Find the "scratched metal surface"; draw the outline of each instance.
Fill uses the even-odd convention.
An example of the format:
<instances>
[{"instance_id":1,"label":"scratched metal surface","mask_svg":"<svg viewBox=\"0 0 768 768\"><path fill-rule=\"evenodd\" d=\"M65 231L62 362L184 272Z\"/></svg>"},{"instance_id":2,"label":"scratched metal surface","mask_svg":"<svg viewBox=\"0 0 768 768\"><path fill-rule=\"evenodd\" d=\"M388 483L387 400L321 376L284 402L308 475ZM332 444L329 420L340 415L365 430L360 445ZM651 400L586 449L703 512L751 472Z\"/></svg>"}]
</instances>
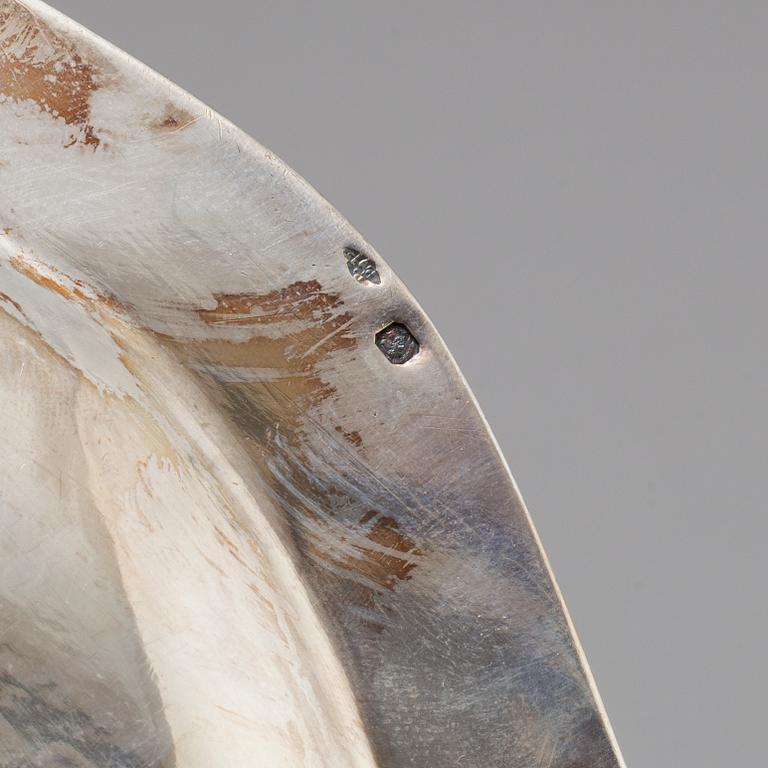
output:
<instances>
[{"instance_id":1,"label":"scratched metal surface","mask_svg":"<svg viewBox=\"0 0 768 768\"><path fill-rule=\"evenodd\" d=\"M0 440L0 766L224 767L255 766L416 766L608 768L622 761L522 501L466 384L429 320L373 247L303 181L269 152L184 92L40 2L0 0Z\"/></svg>"}]
</instances>

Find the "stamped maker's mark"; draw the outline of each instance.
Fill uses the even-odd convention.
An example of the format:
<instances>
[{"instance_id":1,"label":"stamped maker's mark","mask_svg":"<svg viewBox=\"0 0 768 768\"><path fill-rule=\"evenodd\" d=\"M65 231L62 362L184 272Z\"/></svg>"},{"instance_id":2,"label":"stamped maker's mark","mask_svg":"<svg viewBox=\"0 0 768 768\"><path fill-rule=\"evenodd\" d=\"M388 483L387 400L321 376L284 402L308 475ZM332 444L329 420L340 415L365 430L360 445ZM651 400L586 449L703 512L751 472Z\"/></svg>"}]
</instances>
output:
<instances>
[{"instance_id":1,"label":"stamped maker's mark","mask_svg":"<svg viewBox=\"0 0 768 768\"><path fill-rule=\"evenodd\" d=\"M344 255L347 261L347 265L350 273L358 282L363 283L369 282L377 285L381 283L381 279L374 260L351 246L344 247Z\"/></svg>"},{"instance_id":2,"label":"stamped maker's mark","mask_svg":"<svg viewBox=\"0 0 768 768\"><path fill-rule=\"evenodd\" d=\"M394 364L403 364L409 361L419 352L420 346L417 340L408 327L401 323L393 322L378 332L375 337L376 345L389 361Z\"/></svg>"}]
</instances>

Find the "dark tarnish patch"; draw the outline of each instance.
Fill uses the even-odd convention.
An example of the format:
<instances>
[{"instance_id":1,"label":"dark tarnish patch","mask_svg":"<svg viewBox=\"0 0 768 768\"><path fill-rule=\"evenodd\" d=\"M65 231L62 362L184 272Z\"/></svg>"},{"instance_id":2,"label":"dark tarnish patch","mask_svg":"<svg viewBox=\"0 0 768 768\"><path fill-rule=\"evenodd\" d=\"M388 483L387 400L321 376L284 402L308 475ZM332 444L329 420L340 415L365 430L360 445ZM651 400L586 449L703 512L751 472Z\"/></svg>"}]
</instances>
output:
<instances>
[{"instance_id":1,"label":"dark tarnish patch","mask_svg":"<svg viewBox=\"0 0 768 768\"><path fill-rule=\"evenodd\" d=\"M93 722L86 713L75 707L60 708L50 701L50 688L39 690L23 684L7 671L0 674L0 714L17 733L42 752L48 752L55 762L50 764L67 765L86 764L90 766L113 766L117 768L142 768L147 765L146 758L137 752L120 748L110 741L110 734Z\"/></svg>"},{"instance_id":2,"label":"dark tarnish patch","mask_svg":"<svg viewBox=\"0 0 768 768\"><path fill-rule=\"evenodd\" d=\"M3 51L0 61L0 95L17 102L32 101L55 120L60 119L67 125L77 129L63 145L69 147L78 144L96 149L102 143L90 121L90 101L92 93L99 87L99 76L94 66L85 60L74 47L21 4L7 1L0 4L0 41Z\"/></svg>"}]
</instances>

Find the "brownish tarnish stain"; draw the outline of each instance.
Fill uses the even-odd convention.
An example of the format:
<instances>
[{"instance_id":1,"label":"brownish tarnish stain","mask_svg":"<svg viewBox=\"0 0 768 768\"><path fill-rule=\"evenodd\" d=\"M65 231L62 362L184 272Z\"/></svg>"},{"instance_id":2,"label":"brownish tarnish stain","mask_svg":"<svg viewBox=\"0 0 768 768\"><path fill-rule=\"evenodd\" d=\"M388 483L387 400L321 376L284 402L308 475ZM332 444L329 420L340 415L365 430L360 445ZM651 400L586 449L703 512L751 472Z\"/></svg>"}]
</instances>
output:
<instances>
[{"instance_id":1,"label":"brownish tarnish stain","mask_svg":"<svg viewBox=\"0 0 768 768\"><path fill-rule=\"evenodd\" d=\"M377 519L365 536L377 547L373 548L355 543L354 547L362 554L362 558L348 558L339 565L355 570L386 589L393 590L397 581L404 581L410 578L411 571L417 566L413 559L424 555L414 540L402 533L396 520L389 516L383 516ZM361 525L365 525L377 514L369 512L361 520Z\"/></svg>"},{"instance_id":2,"label":"brownish tarnish stain","mask_svg":"<svg viewBox=\"0 0 768 768\"><path fill-rule=\"evenodd\" d=\"M9 260L12 267L36 284L80 305L86 311L98 315L104 327L120 350L120 359L130 373L138 378L136 369L132 367L128 348L124 336L126 332L135 330L126 321L125 306L111 295L100 294L82 281L70 277L50 265L29 261L19 254ZM161 426L153 418L146 418L146 412L130 397L124 398L108 391L99 391L100 397L113 399L123 407L127 407L133 418L141 422L145 444L151 450L152 460L179 473L183 461ZM0 301L12 305L26 320L22 324L23 332L33 334L34 338L76 374L85 385L96 386L84 372L58 351L40 332L26 314L21 304L4 293L0 293ZM145 475L149 465L149 460L137 462L137 478L150 498L154 497L153 490ZM142 523L152 531L153 525L142 512ZM162 528L162 522L156 519L155 524ZM0 309L5 309L1 302Z\"/></svg>"},{"instance_id":3,"label":"brownish tarnish stain","mask_svg":"<svg viewBox=\"0 0 768 768\"><path fill-rule=\"evenodd\" d=\"M350 491L333 480L317 483L308 454L305 433L308 411L336 393L317 368L319 363L340 352L354 350L357 342L351 331L352 320L338 294L324 291L316 281L301 281L264 294L216 295L214 309L193 309L194 314L215 332L217 336L183 340L155 332L154 336L190 369L197 370L209 398L236 423L245 449L272 488L301 549L315 562L327 562L332 568L317 574L316 588L346 595L346 602L375 609L377 591L394 591L398 583L408 580L423 553L414 540L402 532L395 517L372 510L357 521L331 527L325 523L335 517L332 509L344 505ZM10 265L35 283L94 312L103 304L110 310L126 311L116 298L106 295L48 265L39 264L19 255L11 258ZM225 549L248 570L252 570L235 542L217 526L214 533ZM328 432L356 446L363 444L361 436L338 425ZM251 331L247 338L234 340L219 337L227 326ZM274 458L282 458L282 475L277 477L272 468ZM345 578L344 573L361 575L370 585ZM310 518L315 524L310 531L300 521ZM232 377L232 370L240 372L242 380ZM313 430L321 426L309 420Z\"/></svg>"},{"instance_id":4,"label":"brownish tarnish stain","mask_svg":"<svg viewBox=\"0 0 768 768\"><path fill-rule=\"evenodd\" d=\"M20 273L34 282L38 285L56 293L68 300L77 300L81 302L91 301L91 297L87 293L82 282L66 277L53 267L45 266L50 275L44 274L37 265L27 260L21 255L14 255L9 260L10 265Z\"/></svg>"},{"instance_id":5,"label":"brownish tarnish stain","mask_svg":"<svg viewBox=\"0 0 768 768\"><path fill-rule=\"evenodd\" d=\"M208 325L257 325L278 323L291 320L327 322L342 304L339 294L324 292L317 280L294 282L286 287L263 294L246 293L236 294L215 294L216 307L212 309L199 309L197 315ZM348 315L339 315L345 321L350 319Z\"/></svg>"},{"instance_id":6,"label":"brownish tarnish stain","mask_svg":"<svg viewBox=\"0 0 768 768\"><path fill-rule=\"evenodd\" d=\"M0 42L4 51L0 61L0 94L17 102L31 101L37 104L40 110L76 129L63 146L68 147L78 144L96 149L101 143L95 128L90 121L90 101L92 93L99 87L99 78L95 67L84 59L74 46L19 3L5 1L0 7Z\"/></svg>"},{"instance_id":7,"label":"brownish tarnish stain","mask_svg":"<svg viewBox=\"0 0 768 768\"><path fill-rule=\"evenodd\" d=\"M10 303L25 319L27 316L22 307L19 303L3 292L0 292L0 301Z\"/></svg>"},{"instance_id":8,"label":"brownish tarnish stain","mask_svg":"<svg viewBox=\"0 0 768 768\"><path fill-rule=\"evenodd\" d=\"M201 552L200 553L203 558L208 564L211 567L218 573L221 578L227 579L229 578L225 571L219 566L211 559Z\"/></svg>"},{"instance_id":9,"label":"brownish tarnish stain","mask_svg":"<svg viewBox=\"0 0 768 768\"><path fill-rule=\"evenodd\" d=\"M247 562L237 545L222 531L220 527L214 525L214 532L220 544L222 544L232 557L240 563L251 575L259 577L260 575Z\"/></svg>"},{"instance_id":10,"label":"brownish tarnish stain","mask_svg":"<svg viewBox=\"0 0 768 768\"><path fill-rule=\"evenodd\" d=\"M342 435L346 440L356 447L361 446L363 441L361 436L359 432L355 431L346 431L339 425L335 426L335 431Z\"/></svg>"},{"instance_id":11,"label":"brownish tarnish stain","mask_svg":"<svg viewBox=\"0 0 768 768\"><path fill-rule=\"evenodd\" d=\"M80 280L70 277L55 267L45 264L32 262L18 253L9 259L10 265L20 273L42 287L52 291L69 300L74 300L93 309L98 305L106 306L114 312L125 315L129 309L113 295L95 291Z\"/></svg>"},{"instance_id":12,"label":"brownish tarnish stain","mask_svg":"<svg viewBox=\"0 0 768 768\"><path fill-rule=\"evenodd\" d=\"M79 142L87 146L91 146L95 150L101 143L100 139L96 136L92 125L85 124L80 135L81 136L71 135L69 140L62 145L66 148L73 146Z\"/></svg>"},{"instance_id":13,"label":"brownish tarnish stain","mask_svg":"<svg viewBox=\"0 0 768 768\"><path fill-rule=\"evenodd\" d=\"M352 316L343 311L339 294L323 291L318 281L299 281L281 289L262 294L216 294L214 309L196 309L196 315L207 325L214 327L253 327L253 335L243 341L215 338L187 341L175 346L179 355L209 364L209 377L215 382L217 391L226 393L226 410L239 412L245 423L252 422L255 414L266 411L291 432L298 426L300 417L304 412L334 394L334 389L316 370L318 363L333 353L354 348L357 341L350 331ZM226 369L253 370L253 376L241 382L230 380ZM284 333L259 334L258 326L276 326L284 324ZM242 412L251 404L250 415ZM272 372L270 376L263 377L264 370ZM262 436L263 430L257 428L258 436Z\"/></svg>"},{"instance_id":14,"label":"brownish tarnish stain","mask_svg":"<svg viewBox=\"0 0 768 768\"><path fill-rule=\"evenodd\" d=\"M360 606L373 612L364 622L375 631L380 631L382 625L373 619L373 614L384 610L377 600L377 593L394 592L400 582L408 581L424 552L411 537L402 532L396 520L391 515L381 515L372 526L367 525L380 514L373 509L362 517L358 525L350 530L350 535L342 537L341 542L345 554L340 556L338 547L325 548L322 539L312 539L305 542L306 551L319 561L327 563L337 569L317 572L315 586L330 588L332 594L343 594L345 603ZM363 577L371 586L366 585L356 578L349 580L344 578L345 573Z\"/></svg>"},{"instance_id":15,"label":"brownish tarnish stain","mask_svg":"<svg viewBox=\"0 0 768 768\"><path fill-rule=\"evenodd\" d=\"M337 293L324 291L318 281L300 281L266 293L216 294L214 307L197 309L197 316L212 329L234 328L253 332L245 341L214 339L179 343L176 352L197 369L204 367L210 397L232 416L245 440L245 446L274 490L274 497L285 512L302 551L316 564L326 562L331 568L317 570L313 584L322 591L345 595L345 602L373 609L377 605L376 593L394 591L398 583L408 580L423 553L415 541L402 531L395 517L372 511L358 522L350 521L339 528L334 509L346 506L349 490L335 479L319 483L308 452L303 429L323 427L309 418L307 412L335 394L333 386L323 379L317 365L343 351L353 351L357 342L351 330L353 320ZM363 443L360 433L335 425L329 432L357 447ZM246 372L242 380L234 380L227 373L232 370ZM281 467L279 477L272 468L277 458ZM303 517L314 522L308 529L302 522ZM325 524L335 518L334 526Z\"/></svg>"},{"instance_id":16,"label":"brownish tarnish stain","mask_svg":"<svg viewBox=\"0 0 768 768\"><path fill-rule=\"evenodd\" d=\"M39 344L61 362L76 374L83 383L90 386L95 386L82 370L76 366L47 340L33 324L24 310L21 304L4 293L0 293L0 309L10 316L19 323L19 319L2 306L2 302L9 304L19 312L25 320L20 323L19 333L29 334L33 344ZM35 282L53 291L53 280L49 283L47 279L34 279ZM32 279L37 273L30 266L30 273L21 272ZM74 292L70 292L71 298L78 298ZM103 392L102 397L110 397L109 393ZM63 295L67 295L66 291L62 294L62 291L56 290L55 292ZM81 299L81 303L87 303ZM42 274L37 277L43 278Z\"/></svg>"},{"instance_id":17,"label":"brownish tarnish stain","mask_svg":"<svg viewBox=\"0 0 768 768\"><path fill-rule=\"evenodd\" d=\"M235 558L242 562L242 560L239 549L233 541L218 527L214 526L217 538Z\"/></svg>"},{"instance_id":18,"label":"brownish tarnish stain","mask_svg":"<svg viewBox=\"0 0 768 768\"><path fill-rule=\"evenodd\" d=\"M179 108L169 104L162 116L154 120L150 123L150 127L159 131L166 131L171 132L181 130L195 122L198 118L189 111Z\"/></svg>"}]
</instances>

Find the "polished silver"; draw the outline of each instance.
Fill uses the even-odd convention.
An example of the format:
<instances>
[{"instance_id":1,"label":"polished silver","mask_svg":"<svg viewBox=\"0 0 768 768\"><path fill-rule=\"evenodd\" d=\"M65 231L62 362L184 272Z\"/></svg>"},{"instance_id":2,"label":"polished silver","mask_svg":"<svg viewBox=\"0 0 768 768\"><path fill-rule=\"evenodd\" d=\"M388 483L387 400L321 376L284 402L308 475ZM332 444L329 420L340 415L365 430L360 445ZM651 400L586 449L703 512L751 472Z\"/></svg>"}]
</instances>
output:
<instances>
[{"instance_id":1,"label":"polished silver","mask_svg":"<svg viewBox=\"0 0 768 768\"><path fill-rule=\"evenodd\" d=\"M0 0L0 530L0 766L259 768L317 767L612 768L623 763L527 511L477 405L434 327L382 258L329 204L275 156L182 90L39 1Z\"/></svg>"}]
</instances>

